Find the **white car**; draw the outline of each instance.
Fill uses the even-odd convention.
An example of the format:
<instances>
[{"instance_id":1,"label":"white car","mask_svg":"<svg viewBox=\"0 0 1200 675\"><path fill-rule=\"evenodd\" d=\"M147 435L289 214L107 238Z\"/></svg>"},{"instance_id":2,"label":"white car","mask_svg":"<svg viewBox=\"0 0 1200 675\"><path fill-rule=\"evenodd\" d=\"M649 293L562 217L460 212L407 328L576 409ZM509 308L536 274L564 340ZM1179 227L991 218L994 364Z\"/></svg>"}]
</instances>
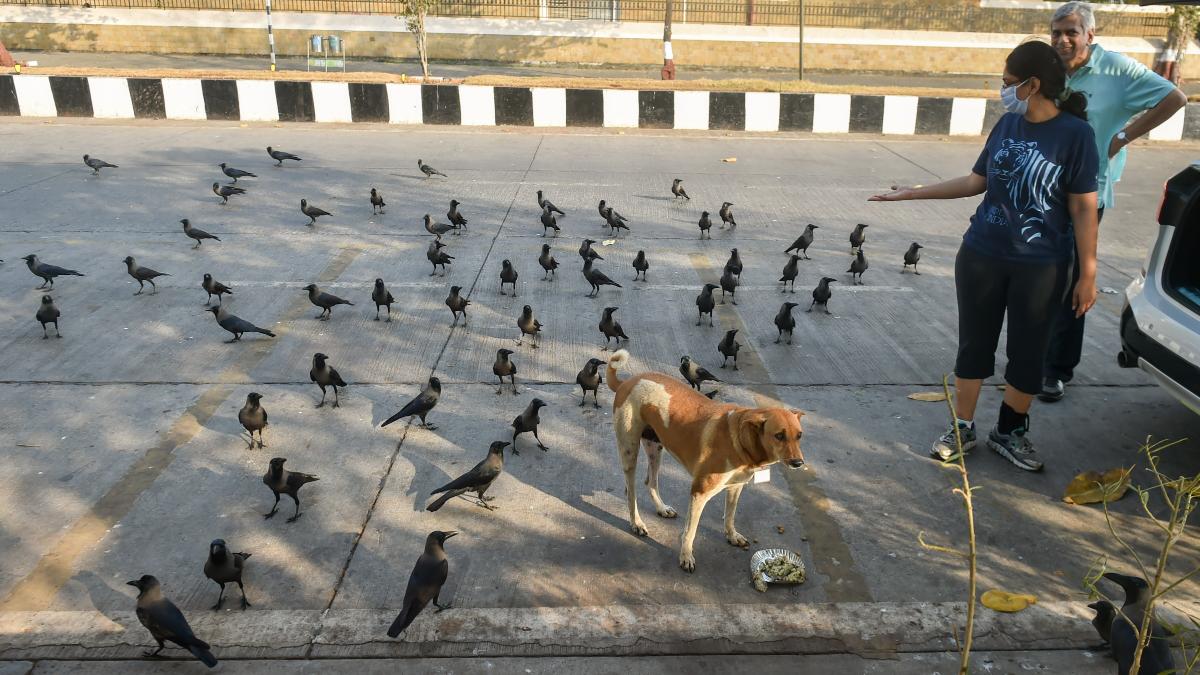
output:
<instances>
[{"instance_id":1,"label":"white car","mask_svg":"<svg viewBox=\"0 0 1200 675\"><path fill-rule=\"evenodd\" d=\"M1121 350L1117 362L1123 367L1139 367L1153 377L1158 383L1192 411L1200 415L1200 162L1196 162L1173 177L1166 184L1158 213L1159 233L1140 275L1125 289L1126 300L1120 323Z\"/></svg>"}]
</instances>

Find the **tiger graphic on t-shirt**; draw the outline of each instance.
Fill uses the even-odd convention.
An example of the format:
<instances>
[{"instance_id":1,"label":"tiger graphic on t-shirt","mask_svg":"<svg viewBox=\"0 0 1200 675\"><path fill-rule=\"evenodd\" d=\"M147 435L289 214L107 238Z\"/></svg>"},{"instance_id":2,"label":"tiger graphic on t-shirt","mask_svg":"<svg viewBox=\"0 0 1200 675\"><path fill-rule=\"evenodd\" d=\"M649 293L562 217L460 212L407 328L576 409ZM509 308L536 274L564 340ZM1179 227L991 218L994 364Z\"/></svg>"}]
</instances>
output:
<instances>
[{"instance_id":1,"label":"tiger graphic on t-shirt","mask_svg":"<svg viewBox=\"0 0 1200 675\"><path fill-rule=\"evenodd\" d=\"M1023 141L1012 139L1002 139L1000 149L993 155L988 171L1006 187L1011 206L1015 211L1022 239L1027 243L1041 237L1045 213L1049 210L1052 191L1062 172L1062 167L1049 160L1039 151L1037 141ZM1009 222L998 207L992 206L987 218L989 223L1004 224Z\"/></svg>"}]
</instances>

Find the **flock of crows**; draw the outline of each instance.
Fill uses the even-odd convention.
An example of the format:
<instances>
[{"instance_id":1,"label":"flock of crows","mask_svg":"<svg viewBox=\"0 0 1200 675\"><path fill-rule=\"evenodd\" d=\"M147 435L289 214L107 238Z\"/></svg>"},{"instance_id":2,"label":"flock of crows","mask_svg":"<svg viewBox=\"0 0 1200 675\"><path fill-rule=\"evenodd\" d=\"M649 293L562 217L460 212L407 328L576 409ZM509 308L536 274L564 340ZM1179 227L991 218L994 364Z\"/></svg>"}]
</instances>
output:
<instances>
[{"instance_id":1,"label":"flock of crows","mask_svg":"<svg viewBox=\"0 0 1200 675\"><path fill-rule=\"evenodd\" d=\"M517 440L522 433L532 433L541 451L549 448L538 438L539 412L548 403L537 397L512 422L512 440L492 442L486 457L466 473L430 493L439 497L425 508L435 512L451 499L474 492L476 505L492 510L486 491L503 472L505 448L518 455ZM145 656L157 656L169 641L187 650L211 668L217 663L209 645L195 635L179 608L162 594L160 583L151 575L127 583L138 589L136 614L159 646ZM396 638L430 602L440 611L449 607L440 603L439 593L448 576L448 559L443 545L456 531L432 531L427 537L424 550L411 573L401 610L387 633ZM250 553L231 551L222 538L212 542L202 571L221 588L214 610L222 606L226 584L238 584L242 609L249 607L241 576ZM1127 602L1120 613L1106 600L1092 605L1098 616L1093 622L1106 642L1129 642L1120 616L1145 600L1145 580L1114 574L1105 575L1125 590ZM262 481L273 492L274 504L264 518L276 516L281 495L289 496L296 506L289 523L301 517L299 492L305 484L319 480L316 475L287 470L284 457L272 458ZM426 253L434 271L444 276L454 257L446 253L442 236L466 231L468 220L459 210L460 202L452 199L445 224L425 214L424 229L434 236ZM245 333L275 334L225 310L221 298L235 290L205 272L201 284L216 322L238 342ZM727 295L734 305L744 263L735 247L724 267L719 284L705 283L696 301L699 326L707 315L709 327L717 301L714 292L720 288L722 305ZM442 388L438 377L430 377L422 391L380 427L413 417L420 418L419 428L436 429L426 418L438 403ZM260 393L250 392L237 416L248 435L249 448L266 448L263 433L269 422ZM781 292L793 291L801 260L806 260L818 226L810 224L784 252L790 256L779 279ZM309 378L322 390L318 408L325 405L327 389L333 389L333 407L339 407L339 389L348 386L325 354L314 353ZM622 286L594 266L602 257L592 246L597 241L585 238L578 251L583 263L582 274L591 287L588 297L597 297L603 286ZM859 284L869 265L863 249L868 225L859 223L849 235L851 283ZM590 358L577 375L582 407L591 391L596 409L604 359ZM39 289L53 290L55 277L84 276L81 272L45 263L33 254L24 257L30 272L44 280ZM312 304L320 309L319 320L330 320L334 306L355 304L311 284L304 287ZM512 349L499 349L493 367L502 395L506 377L513 393L519 395ZM212 188L223 204L246 190L236 185L239 178L257 178L256 174L221 163L220 168L232 181L227 186L215 181ZM604 350L629 338L613 316L618 307L605 307L598 328L605 338ZM704 382L722 381L685 354L678 369L683 377L697 391ZM543 236L560 233L557 217L567 215L537 190ZM156 294L155 279L169 274L141 265L130 255L124 259L128 274L139 283L139 296L148 282ZM527 337L537 349L542 327L527 304L517 321L519 346ZM48 339L47 325L53 325L58 338L60 312L47 291L35 315ZM774 320L780 340L791 344L795 320L791 312L799 303L784 302ZM452 313L452 325L467 321L468 300L459 286L452 286L445 303ZM597 211L615 238L621 230L629 231L628 220L602 199ZM384 307L390 322L393 297L382 280L376 278L371 296L377 322ZM813 291L809 312L819 305L828 315L834 277L822 277ZM500 270L500 293L516 297L518 274L510 260L505 259ZM717 346L725 368L732 357L735 370L739 348L735 330L728 331ZM552 280L559 265L545 243L537 260L544 271L543 280ZM181 219L183 233L200 247L205 240L221 240ZM911 266L916 274L923 246L914 241L904 254L902 272ZM650 265L644 250L639 250L632 263L636 280L644 280ZM301 211L312 225L330 213L301 199ZM738 227L729 201L717 209L722 229ZM378 189L371 188L369 198L373 214L383 214L386 203ZM1155 640L1147 651L1148 658L1172 658L1163 641ZM698 223L701 239L711 238L712 222L709 211L703 211ZM83 162L95 173L117 166L85 154ZM300 156L266 147L278 167L285 161L302 161ZM691 201L681 179L674 179L670 189L675 200ZM447 175L418 159L418 168L426 178Z\"/></svg>"}]
</instances>

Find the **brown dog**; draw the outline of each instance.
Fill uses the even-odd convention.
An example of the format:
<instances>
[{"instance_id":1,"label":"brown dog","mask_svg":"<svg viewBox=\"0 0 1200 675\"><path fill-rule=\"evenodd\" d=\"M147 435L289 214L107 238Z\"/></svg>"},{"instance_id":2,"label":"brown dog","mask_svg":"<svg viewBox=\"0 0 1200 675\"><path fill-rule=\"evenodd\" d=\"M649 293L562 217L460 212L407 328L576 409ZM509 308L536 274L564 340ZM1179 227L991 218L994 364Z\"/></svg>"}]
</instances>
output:
<instances>
[{"instance_id":1,"label":"brown dog","mask_svg":"<svg viewBox=\"0 0 1200 675\"><path fill-rule=\"evenodd\" d=\"M658 441L646 440L649 471L646 482L658 516L674 519L678 513L662 501L658 489L658 475L664 446L693 476L687 522L681 537L679 564L687 572L695 571L693 544L702 512L707 502L727 487L724 525L727 541L733 546L746 546L748 540L735 530L734 519L741 490L757 471L781 460L794 469L805 465L799 444L802 433L800 411L777 408L749 408L715 402L672 377L659 373L646 373L622 380L617 372L630 360L627 350L621 350L608 359L607 384L614 392L614 429L626 483L631 529L640 537L648 534L638 511L635 488L636 463L643 435L657 437Z\"/></svg>"}]
</instances>

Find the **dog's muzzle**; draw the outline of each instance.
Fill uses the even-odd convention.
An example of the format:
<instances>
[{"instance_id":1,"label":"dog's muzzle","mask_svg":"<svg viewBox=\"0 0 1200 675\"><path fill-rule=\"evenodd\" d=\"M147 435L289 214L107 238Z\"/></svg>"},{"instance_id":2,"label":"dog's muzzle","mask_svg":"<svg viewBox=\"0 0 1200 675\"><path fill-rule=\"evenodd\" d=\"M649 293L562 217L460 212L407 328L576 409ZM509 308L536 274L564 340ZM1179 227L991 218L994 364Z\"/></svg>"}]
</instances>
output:
<instances>
[{"instance_id":1,"label":"dog's muzzle","mask_svg":"<svg viewBox=\"0 0 1200 675\"><path fill-rule=\"evenodd\" d=\"M805 461L802 459L795 459L793 460L788 460L787 464L790 468L797 469L801 468L805 465Z\"/></svg>"}]
</instances>

